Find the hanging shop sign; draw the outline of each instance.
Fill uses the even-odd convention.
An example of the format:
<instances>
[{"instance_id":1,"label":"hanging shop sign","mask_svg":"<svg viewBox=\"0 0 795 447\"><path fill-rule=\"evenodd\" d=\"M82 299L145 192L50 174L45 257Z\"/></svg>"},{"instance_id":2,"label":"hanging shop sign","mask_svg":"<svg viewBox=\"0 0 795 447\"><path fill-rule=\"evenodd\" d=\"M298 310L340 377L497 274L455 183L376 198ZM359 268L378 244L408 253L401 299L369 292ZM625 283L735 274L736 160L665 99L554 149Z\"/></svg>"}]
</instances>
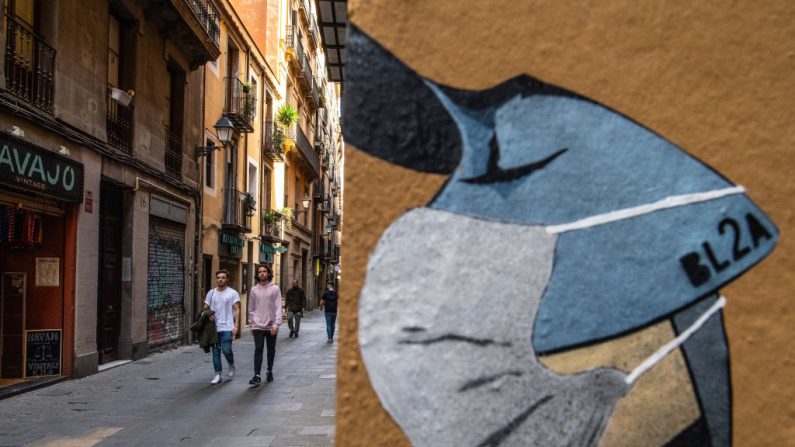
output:
<instances>
[{"instance_id":1,"label":"hanging shop sign","mask_svg":"<svg viewBox=\"0 0 795 447\"><path fill-rule=\"evenodd\" d=\"M59 329L48 329L44 330L29 330L25 331L25 377L31 377L53 375L57 375L61 374L62 331Z\"/></svg>"},{"instance_id":2,"label":"hanging shop sign","mask_svg":"<svg viewBox=\"0 0 795 447\"><path fill-rule=\"evenodd\" d=\"M49 196L69 202L83 203L84 169L82 164L40 147L5 133L0 133L0 184L6 185L19 189Z\"/></svg>"},{"instance_id":3,"label":"hanging shop sign","mask_svg":"<svg viewBox=\"0 0 795 447\"><path fill-rule=\"evenodd\" d=\"M238 258L242 258L242 249L244 246L244 240L238 236L226 233L219 233L219 254L227 256L232 256Z\"/></svg>"},{"instance_id":4,"label":"hanging shop sign","mask_svg":"<svg viewBox=\"0 0 795 447\"><path fill-rule=\"evenodd\" d=\"M260 247L259 262L264 263L274 263L274 256L276 252L273 246L262 243L260 243Z\"/></svg>"}]
</instances>

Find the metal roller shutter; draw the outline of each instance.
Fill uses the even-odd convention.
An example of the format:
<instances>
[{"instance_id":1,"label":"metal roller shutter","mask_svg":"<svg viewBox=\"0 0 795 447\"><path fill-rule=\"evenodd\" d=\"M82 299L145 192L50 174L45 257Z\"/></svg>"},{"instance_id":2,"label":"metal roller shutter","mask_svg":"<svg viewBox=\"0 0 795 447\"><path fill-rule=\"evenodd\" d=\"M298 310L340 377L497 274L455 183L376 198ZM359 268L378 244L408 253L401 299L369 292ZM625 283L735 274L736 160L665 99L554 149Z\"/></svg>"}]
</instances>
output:
<instances>
[{"instance_id":1,"label":"metal roller shutter","mask_svg":"<svg viewBox=\"0 0 795 447\"><path fill-rule=\"evenodd\" d=\"M184 312L185 269L184 256L185 245L184 238L185 227L156 218L152 216L150 220L149 237L147 326L149 350L161 350L181 344L184 324L183 318Z\"/></svg>"}]
</instances>

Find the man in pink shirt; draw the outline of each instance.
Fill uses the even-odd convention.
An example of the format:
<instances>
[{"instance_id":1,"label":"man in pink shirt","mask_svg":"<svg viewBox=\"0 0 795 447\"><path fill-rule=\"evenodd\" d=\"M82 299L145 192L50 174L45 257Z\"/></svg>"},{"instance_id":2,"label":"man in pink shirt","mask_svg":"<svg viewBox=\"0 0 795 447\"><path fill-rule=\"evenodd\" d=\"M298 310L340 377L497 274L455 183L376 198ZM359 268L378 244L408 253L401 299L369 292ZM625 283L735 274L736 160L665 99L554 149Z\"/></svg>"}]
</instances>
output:
<instances>
[{"instance_id":1,"label":"man in pink shirt","mask_svg":"<svg viewBox=\"0 0 795 447\"><path fill-rule=\"evenodd\" d=\"M262 264L257 267L257 275L258 283L250 290L248 300L248 314L251 331L255 341L254 368L254 377L249 381L250 385L257 386L261 384L261 372L263 348L263 344L267 344L267 371L266 380L270 383L273 379L272 368L275 355L275 346L278 330L282 320L283 313L281 293L279 287L271 283L273 273L270 266Z\"/></svg>"}]
</instances>

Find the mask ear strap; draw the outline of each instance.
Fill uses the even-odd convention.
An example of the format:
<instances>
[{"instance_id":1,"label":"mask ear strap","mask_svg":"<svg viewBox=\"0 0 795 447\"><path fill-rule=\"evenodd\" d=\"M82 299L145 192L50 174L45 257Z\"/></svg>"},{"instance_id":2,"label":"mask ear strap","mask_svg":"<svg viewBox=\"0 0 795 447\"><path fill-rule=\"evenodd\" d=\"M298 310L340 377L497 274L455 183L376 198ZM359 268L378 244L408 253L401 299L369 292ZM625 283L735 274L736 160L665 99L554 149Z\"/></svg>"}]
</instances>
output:
<instances>
[{"instance_id":1,"label":"mask ear strap","mask_svg":"<svg viewBox=\"0 0 795 447\"><path fill-rule=\"evenodd\" d=\"M558 234L570 231L584 229L647 214L661 210L672 208L718 199L722 197L737 194L741 194L746 191L744 187L739 185L731 187L698 193L694 193L670 196L652 203L645 204L633 207L621 209L592 216L571 222L557 225L547 226L546 231L550 234Z\"/></svg>"},{"instance_id":2,"label":"mask ear strap","mask_svg":"<svg viewBox=\"0 0 795 447\"><path fill-rule=\"evenodd\" d=\"M690 326L678 336L660 348L652 355L647 358L638 366L625 378L625 382L629 385L633 385L638 378L654 366L672 351L676 349L682 344L694 333L702 327L706 322L711 317L726 305L726 298L722 296Z\"/></svg>"}]
</instances>

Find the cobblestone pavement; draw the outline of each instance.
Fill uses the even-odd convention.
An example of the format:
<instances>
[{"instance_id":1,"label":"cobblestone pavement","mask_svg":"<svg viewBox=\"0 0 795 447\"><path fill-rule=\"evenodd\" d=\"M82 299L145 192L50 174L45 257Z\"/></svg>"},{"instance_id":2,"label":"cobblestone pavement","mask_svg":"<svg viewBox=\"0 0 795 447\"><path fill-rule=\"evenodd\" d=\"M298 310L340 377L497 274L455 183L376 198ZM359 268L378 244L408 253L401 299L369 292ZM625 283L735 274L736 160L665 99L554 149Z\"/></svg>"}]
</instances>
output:
<instances>
[{"instance_id":1,"label":"cobblestone pavement","mask_svg":"<svg viewBox=\"0 0 795 447\"><path fill-rule=\"evenodd\" d=\"M63 382L18 396L0 401L0 446L158 446L175 445L198 446L217 445L235 447L258 446L333 446L335 416L336 342L327 345L324 316L320 311L306 312L298 339L289 338L287 324L282 325L276 346L275 381L251 388L247 382L253 375L253 339L248 331L233 344L237 374L232 380L226 377L227 367L224 359L224 382L219 385L210 385L213 374L211 357L196 345L186 346L160 353L80 379Z\"/></svg>"}]
</instances>

